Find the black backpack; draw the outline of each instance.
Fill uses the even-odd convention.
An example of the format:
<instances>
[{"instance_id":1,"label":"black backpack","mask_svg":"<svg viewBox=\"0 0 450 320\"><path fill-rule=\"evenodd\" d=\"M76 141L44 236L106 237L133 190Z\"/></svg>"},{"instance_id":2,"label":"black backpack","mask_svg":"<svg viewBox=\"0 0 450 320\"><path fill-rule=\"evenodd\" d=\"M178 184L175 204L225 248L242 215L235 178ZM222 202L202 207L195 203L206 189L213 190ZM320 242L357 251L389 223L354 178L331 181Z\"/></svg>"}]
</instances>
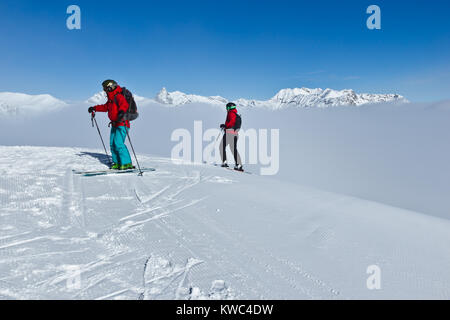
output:
<instances>
[{"instance_id":1,"label":"black backpack","mask_svg":"<svg viewBox=\"0 0 450 320\"><path fill-rule=\"evenodd\" d=\"M129 90L124 87L122 89L122 93L124 96L129 105L129 109L128 110L122 118L121 121L131 121L136 120L139 116L139 114L137 110L137 105L132 94ZM118 104L117 99L115 95L114 100L117 106Z\"/></svg>"},{"instance_id":2,"label":"black backpack","mask_svg":"<svg viewBox=\"0 0 450 320\"><path fill-rule=\"evenodd\" d=\"M241 129L242 123L242 118L240 114L236 114L236 118L235 125L233 127L234 130L238 130Z\"/></svg>"}]
</instances>

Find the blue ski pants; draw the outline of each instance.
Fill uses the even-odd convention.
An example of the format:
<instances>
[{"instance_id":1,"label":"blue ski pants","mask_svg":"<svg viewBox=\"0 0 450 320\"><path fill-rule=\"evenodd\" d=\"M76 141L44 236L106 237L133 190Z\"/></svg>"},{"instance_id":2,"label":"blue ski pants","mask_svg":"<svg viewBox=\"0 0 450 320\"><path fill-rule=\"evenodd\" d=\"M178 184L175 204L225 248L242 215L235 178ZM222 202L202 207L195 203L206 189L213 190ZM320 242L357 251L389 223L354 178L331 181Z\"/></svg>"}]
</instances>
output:
<instances>
[{"instance_id":1,"label":"blue ski pants","mask_svg":"<svg viewBox=\"0 0 450 320\"><path fill-rule=\"evenodd\" d=\"M130 155L128 150L125 144L125 142L127 135L127 128L123 126L118 127L112 127L110 137L110 145L112 156L112 160L114 164L124 165L132 163Z\"/></svg>"}]
</instances>

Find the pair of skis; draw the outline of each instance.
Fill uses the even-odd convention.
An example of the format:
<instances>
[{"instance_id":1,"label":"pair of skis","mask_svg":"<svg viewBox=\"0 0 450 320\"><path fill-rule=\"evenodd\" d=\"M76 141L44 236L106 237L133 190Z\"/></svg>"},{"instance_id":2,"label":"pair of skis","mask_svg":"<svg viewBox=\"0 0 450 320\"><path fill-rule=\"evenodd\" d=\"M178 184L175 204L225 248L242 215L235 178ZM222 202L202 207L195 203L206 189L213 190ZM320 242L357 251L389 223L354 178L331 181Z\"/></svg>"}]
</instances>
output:
<instances>
[{"instance_id":1,"label":"pair of skis","mask_svg":"<svg viewBox=\"0 0 450 320\"><path fill-rule=\"evenodd\" d=\"M142 172L153 172L157 170L153 168L141 168L141 169L113 170L109 169L105 170L88 171L72 170L73 174L88 177L107 175L115 175L126 174L135 173L139 174ZM239 171L229 167L223 167L226 169L231 171L248 174L252 175L251 174L253 173L246 171ZM212 164L216 167L221 167L221 165L219 164Z\"/></svg>"},{"instance_id":2,"label":"pair of skis","mask_svg":"<svg viewBox=\"0 0 450 320\"><path fill-rule=\"evenodd\" d=\"M252 173L247 171L243 171L235 170L234 168L228 167L222 167L222 165L221 164L213 163L215 164L211 164L216 167L220 167L228 170L240 173L243 173L251 175ZM205 164L207 163L205 162L204 162Z\"/></svg>"},{"instance_id":3,"label":"pair of skis","mask_svg":"<svg viewBox=\"0 0 450 320\"><path fill-rule=\"evenodd\" d=\"M114 175L134 173L140 174L144 172L152 172L157 170L153 168L141 168L140 170L138 169L117 170L107 169L108 170L87 171L83 171L73 170L74 175L80 175L86 177L98 176L107 175Z\"/></svg>"}]
</instances>

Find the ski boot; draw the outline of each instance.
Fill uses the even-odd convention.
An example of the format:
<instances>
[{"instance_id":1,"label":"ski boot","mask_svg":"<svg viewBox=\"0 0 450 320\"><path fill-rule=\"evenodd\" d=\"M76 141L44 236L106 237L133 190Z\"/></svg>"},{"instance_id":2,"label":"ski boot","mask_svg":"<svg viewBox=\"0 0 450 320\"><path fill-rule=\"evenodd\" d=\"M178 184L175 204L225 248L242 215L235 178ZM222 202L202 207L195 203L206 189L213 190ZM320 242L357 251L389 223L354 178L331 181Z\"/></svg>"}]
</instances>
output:
<instances>
[{"instance_id":1,"label":"ski boot","mask_svg":"<svg viewBox=\"0 0 450 320\"><path fill-rule=\"evenodd\" d=\"M120 169L120 165L118 164L113 164L110 169L113 170L119 170Z\"/></svg>"},{"instance_id":2,"label":"ski boot","mask_svg":"<svg viewBox=\"0 0 450 320\"><path fill-rule=\"evenodd\" d=\"M221 165L222 168L229 168L229 167L226 161L222 163L224 164Z\"/></svg>"},{"instance_id":3,"label":"ski boot","mask_svg":"<svg viewBox=\"0 0 450 320\"><path fill-rule=\"evenodd\" d=\"M234 168L235 171L244 172L244 170L242 166L243 165L236 165Z\"/></svg>"},{"instance_id":4,"label":"ski boot","mask_svg":"<svg viewBox=\"0 0 450 320\"><path fill-rule=\"evenodd\" d=\"M132 163L128 163L130 164L121 165L119 170L125 170L134 169L134 165L133 167Z\"/></svg>"}]
</instances>

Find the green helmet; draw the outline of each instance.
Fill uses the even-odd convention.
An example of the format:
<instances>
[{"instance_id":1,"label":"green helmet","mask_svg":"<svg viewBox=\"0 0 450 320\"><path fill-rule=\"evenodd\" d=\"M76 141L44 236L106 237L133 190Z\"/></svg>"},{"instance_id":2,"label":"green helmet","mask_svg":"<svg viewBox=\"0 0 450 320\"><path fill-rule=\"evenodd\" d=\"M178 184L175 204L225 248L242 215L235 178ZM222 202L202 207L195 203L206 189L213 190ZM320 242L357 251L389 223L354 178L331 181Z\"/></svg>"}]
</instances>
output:
<instances>
[{"instance_id":1,"label":"green helmet","mask_svg":"<svg viewBox=\"0 0 450 320\"><path fill-rule=\"evenodd\" d=\"M227 104L226 107L227 111L229 111L235 109L236 109L236 104L231 102Z\"/></svg>"},{"instance_id":2,"label":"green helmet","mask_svg":"<svg viewBox=\"0 0 450 320\"><path fill-rule=\"evenodd\" d=\"M116 81L112 80L105 80L102 84L104 90L108 92L114 91L116 89L118 85Z\"/></svg>"}]
</instances>

